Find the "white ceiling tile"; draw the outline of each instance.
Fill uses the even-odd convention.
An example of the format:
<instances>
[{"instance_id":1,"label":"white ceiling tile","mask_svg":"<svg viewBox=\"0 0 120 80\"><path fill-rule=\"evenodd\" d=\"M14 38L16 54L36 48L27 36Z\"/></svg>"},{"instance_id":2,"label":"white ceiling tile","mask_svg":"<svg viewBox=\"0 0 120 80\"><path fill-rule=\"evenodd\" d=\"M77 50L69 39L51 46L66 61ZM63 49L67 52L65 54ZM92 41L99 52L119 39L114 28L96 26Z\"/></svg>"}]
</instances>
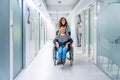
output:
<instances>
[{"instance_id":1,"label":"white ceiling tile","mask_svg":"<svg viewBox=\"0 0 120 80\"><path fill-rule=\"evenodd\" d=\"M56 22L62 17L65 17L70 13L80 0L44 0L47 6L48 11L50 11L50 13L49 13L53 21ZM61 1L61 3L58 3L58 1ZM53 12L53 13L52 14L52 12Z\"/></svg>"}]
</instances>

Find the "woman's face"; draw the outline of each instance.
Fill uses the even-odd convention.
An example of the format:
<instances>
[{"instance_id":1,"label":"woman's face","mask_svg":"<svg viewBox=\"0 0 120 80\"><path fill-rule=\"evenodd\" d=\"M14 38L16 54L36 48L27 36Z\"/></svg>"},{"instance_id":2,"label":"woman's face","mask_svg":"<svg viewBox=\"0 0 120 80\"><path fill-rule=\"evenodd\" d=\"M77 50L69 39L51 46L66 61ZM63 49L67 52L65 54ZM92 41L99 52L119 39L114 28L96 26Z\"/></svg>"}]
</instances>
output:
<instances>
[{"instance_id":1,"label":"woman's face","mask_svg":"<svg viewBox=\"0 0 120 80\"><path fill-rule=\"evenodd\" d=\"M61 34L65 34L66 33L66 29L63 27L62 26L60 30Z\"/></svg>"},{"instance_id":2,"label":"woman's face","mask_svg":"<svg viewBox=\"0 0 120 80\"><path fill-rule=\"evenodd\" d=\"M65 19L62 19L61 23L63 24L61 25L65 25L66 22Z\"/></svg>"}]
</instances>

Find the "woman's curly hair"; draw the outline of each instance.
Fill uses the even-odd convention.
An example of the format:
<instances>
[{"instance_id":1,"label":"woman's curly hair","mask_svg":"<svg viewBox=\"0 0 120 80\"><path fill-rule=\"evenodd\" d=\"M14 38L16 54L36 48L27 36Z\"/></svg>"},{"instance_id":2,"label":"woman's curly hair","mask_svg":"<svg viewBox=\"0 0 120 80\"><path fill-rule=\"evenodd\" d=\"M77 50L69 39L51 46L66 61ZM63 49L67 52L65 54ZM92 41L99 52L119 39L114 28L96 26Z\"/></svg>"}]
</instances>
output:
<instances>
[{"instance_id":1,"label":"woman's curly hair","mask_svg":"<svg viewBox=\"0 0 120 80\"><path fill-rule=\"evenodd\" d=\"M63 17L59 20L58 25L59 29L61 26L65 26L67 28L68 27L68 23L65 17ZM62 19L66 20L65 21L65 25L62 25Z\"/></svg>"}]
</instances>

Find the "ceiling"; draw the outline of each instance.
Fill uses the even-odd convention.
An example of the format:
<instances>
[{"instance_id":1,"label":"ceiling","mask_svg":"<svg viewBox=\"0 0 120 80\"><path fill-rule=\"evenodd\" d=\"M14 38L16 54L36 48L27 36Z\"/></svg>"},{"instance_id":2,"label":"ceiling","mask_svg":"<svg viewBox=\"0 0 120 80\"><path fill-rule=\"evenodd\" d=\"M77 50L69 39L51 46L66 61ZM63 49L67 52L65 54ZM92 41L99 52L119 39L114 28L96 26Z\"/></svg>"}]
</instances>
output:
<instances>
[{"instance_id":1,"label":"ceiling","mask_svg":"<svg viewBox=\"0 0 120 80\"><path fill-rule=\"evenodd\" d=\"M51 18L55 23L62 17L66 17L68 14L69 16L69 14L77 4L80 0L44 0L45 3L47 7L47 9L49 13Z\"/></svg>"}]
</instances>

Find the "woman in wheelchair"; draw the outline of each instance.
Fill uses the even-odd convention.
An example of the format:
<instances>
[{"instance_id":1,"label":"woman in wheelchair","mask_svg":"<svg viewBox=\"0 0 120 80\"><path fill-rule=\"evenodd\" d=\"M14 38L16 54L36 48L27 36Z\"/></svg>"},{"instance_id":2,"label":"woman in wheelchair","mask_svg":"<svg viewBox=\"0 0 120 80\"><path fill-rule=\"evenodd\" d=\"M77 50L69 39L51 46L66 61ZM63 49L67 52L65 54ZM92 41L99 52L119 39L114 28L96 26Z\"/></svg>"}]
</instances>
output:
<instances>
[{"instance_id":1,"label":"woman in wheelchair","mask_svg":"<svg viewBox=\"0 0 120 80\"><path fill-rule=\"evenodd\" d=\"M70 45L70 43L71 45L73 41L69 35L67 34L66 27L62 26L61 27L58 34L54 40L54 43L57 49L58 54L57 55L57 61L58 59L57 64L65 64L66 56L67 53L69 49Z\"/></svg>"}]
</instances>

